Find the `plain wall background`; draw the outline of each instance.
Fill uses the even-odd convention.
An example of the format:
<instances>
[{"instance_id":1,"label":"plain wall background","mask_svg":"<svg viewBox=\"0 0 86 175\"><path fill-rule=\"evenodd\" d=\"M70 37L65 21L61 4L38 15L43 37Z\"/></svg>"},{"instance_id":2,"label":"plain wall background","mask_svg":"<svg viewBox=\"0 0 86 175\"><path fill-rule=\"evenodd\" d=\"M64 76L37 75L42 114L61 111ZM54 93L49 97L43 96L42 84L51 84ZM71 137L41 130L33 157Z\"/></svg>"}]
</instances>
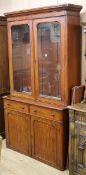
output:
<instances>
[{"instance_id":1,"label":"plain wall background","mask_svg":"<svg viewBox=\"0 0 86 175\"><path fill-rule=\"evenodd\" d=\"M54 5L66 3L78 4L83 6L83 8L82 12L84 12L86 9L86 1L84 0L36 0L38 1L34 0L0 0L0 15L3 15L3 13L13 11L25 9L40 7L45 6Z\"/></svg>"},{"instance_id":2,"label":"plain wall background","mask_svg":"<svg viewBox=\"0 0 86 175\"><path fill-rule=\"evenodd\" d=\"M69 3L81 5L83 6L83 9L81 11L81 21L85 21L86 17L86 12L85 14L86 8L86 1L84 0L36 0L38 1L34 0L0 0L0 15L4 15L5 12L9 12L18 10L27 9L46 6L52 5L56 5L65 3Z\"/></svg>"},{"instance_id":3,"label":"plain wall background","mask_svg":"<svg viewBox=\"0 0 86 175\"><path fill-rule=\"evenodd\" d=\"M36 0L38 1L34 0L0 0L0 15L3 15L3 13L11 11L22 10L23 9L27 9L39 7L52 5L56 5L57 4L57 0Z\"/></svg>"},{"instance_id":4,"label":"plain wall background","mask_svg":"<svg viewBox=\"0 0 86 175\"><path fill-rule=\"evenodd\" d=\"M38 1L34 0L0 0L0 15L4 15L5 12L9 12L18 10L27 9L46 6L52 5L56 5L65 3L69 3L81 5L83 6L83 9L81 11L81 21L85 21L86 17L85 10L86 12L86 1L84 0L36 0Z\"/></svg>"}]
</instances>

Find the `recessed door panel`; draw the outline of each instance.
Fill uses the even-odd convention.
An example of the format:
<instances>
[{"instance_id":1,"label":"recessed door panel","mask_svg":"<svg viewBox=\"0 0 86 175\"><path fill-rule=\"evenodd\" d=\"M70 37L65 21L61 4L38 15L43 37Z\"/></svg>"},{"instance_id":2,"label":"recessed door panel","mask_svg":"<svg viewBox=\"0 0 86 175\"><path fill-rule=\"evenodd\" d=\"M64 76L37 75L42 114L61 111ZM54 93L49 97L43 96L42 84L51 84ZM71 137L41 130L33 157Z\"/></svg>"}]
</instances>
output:
<instances>
[{"instance_id":1,"label":"recessed door panel","mask_svg":"<svg viewBox=\"0 0 86 175\"><path fill-rule=\"evenodd\" d=\"M63 147L62 143L63 137L62 139L63 128L62 124L59 124L58 122L46 119L40 117L32 116L31 119L31 124L32 140L32 156L37 159L47 163L48 164L62 169L63 167L63 159L62 155Z\"/></svg>"},{"instance_id":2,"label":"recessed door panel","mask_svg":"<svg viewBox=\"0 0 86 175\"><path fill-rule=\"evenodd\" d=\"M30 115L28 118L27 115L20 113L12 111L8 111L7 113L6 111L6 117L5 115L6 119L7 130L8 136L7 134L8 140L8 146L14 149L23 153L31 155L31 142L30 127Z\"/></svg>"}]
</instances>

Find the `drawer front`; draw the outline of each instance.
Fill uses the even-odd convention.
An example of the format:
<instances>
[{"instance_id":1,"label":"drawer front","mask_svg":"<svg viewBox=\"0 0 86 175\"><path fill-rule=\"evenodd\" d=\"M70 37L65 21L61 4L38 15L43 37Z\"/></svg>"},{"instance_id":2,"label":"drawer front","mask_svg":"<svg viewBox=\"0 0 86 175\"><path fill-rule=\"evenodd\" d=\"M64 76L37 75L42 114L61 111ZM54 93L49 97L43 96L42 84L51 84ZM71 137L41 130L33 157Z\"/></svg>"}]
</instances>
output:
<instances>
[{"instance_id":1,"label":"drawer front","mask_svg":"<svg viewBox=\"0 0 86 175\"><path fill-rule=\"evenodd\" d=\"M9 100L10 101L6 100L6 102L4 99L4 106L5 108L9 108L14 110L26 113L30 112L29 111L29 105L27 105L23 103L11 101Z\"/></svg>"},{"instance_id":2,"label":"drawer front","mask_svg":"<svg viewBox=\"0 0 86 175\"><path fill-rule=\"evenodd\" d=\"M63 120L63 113L60 111L46 108L42 107L38 106L40 107L32 105L30 107L30 114L33 115L39 116L46 117L56 120L61 120L59 121Z\"/></svg>"}]
</instances>

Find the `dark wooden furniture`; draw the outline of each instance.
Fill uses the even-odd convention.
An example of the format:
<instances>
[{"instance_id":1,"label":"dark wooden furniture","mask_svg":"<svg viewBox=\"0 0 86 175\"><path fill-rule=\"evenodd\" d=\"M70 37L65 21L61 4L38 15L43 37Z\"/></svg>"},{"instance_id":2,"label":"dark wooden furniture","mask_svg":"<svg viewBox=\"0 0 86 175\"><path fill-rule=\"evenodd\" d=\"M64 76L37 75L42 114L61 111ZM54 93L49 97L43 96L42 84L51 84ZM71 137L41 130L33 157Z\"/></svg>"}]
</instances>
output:
<instances>
[{"instance_id":1,"label":"dark wooden furniture","mask_svg":"<svg viewBox=\"0 0 86 175\"><path fill-rule=\"evenodd\" d=\"M8 76L9 78L8 73L8 60L7 45L7 25L6 18L4 17L0 17L0 136L1 134L4 138L5 133L4 114L3 102L2 98L3 96L8 94L9 90L9 80Z\"/></svg>"},{"instance_id":2,"label":"dark wooden furniture","mask_svg":"<svg viewBox=\"0 0 86 175\"><path fill-rule=\"evenodd\" d=\"M80 103L83 99L85 90L85 86L83 85L79 86L76 86L72 88L72 94L71 105L78 103Z\"/></svg>"},{"instance_id":3,"label":"dark wooden furniture","mask_svg":"<svg viewBox=\"0 0 86 175\"><path fill-rule=\"evenodd\" d=\"M55 6L36 9L21 11L6 14L7 19L8 23L8 41L10 76L10 95L4 98L5 120L6 126L6 130L7 146L20 152L28 155L55 167L63 171L66 167L68 147L68 111L66 107L70 104L71 98L71 88L76 85L80 85L80 18L80 14L81 6L71 5L63 5L61 6Z\"/></svg>"},{"instance_id":4,"label":"dark wooden furniture","mask_svg":"<svg viewBox=\"0 0 86 175\"><path fill-rule=\"evenodd\" d=\"M70 107L69 111L70 125L70 129L69 146L69 167L70 175L85 175L86 173L86 103L83 104L79 103L77 104L76 104Z\"/></svg>"}]
</instances>

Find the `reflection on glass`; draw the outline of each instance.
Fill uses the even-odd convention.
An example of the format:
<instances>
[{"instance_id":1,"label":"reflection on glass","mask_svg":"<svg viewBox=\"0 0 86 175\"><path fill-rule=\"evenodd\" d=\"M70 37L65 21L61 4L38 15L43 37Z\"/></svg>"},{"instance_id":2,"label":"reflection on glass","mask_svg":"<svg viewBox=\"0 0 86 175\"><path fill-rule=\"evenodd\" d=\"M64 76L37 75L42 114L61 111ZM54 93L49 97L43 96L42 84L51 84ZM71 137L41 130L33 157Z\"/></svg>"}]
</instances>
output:
<instances>
[{"instance_id":1,"label":"reflection on glass","mask_svg":"<svg viewBox=\"0 0 86 175\"><path fill-rule=\"evenodd\" d=\"M14 26L12 28L12 54L13 70L13 76L14 90L18 92L30 92L32 91L31 86L31 72L30 55L30 43L29 30L29 26L26 24L22 25Z\"/></svg>"},{"instance_id":2,"label":"reflection on glass","mask_svg":"<svg viewBox=\"0 0 86 175\"><path fill-rule=\"evenodd\" d=\"M60 98L61 82L61 76L60 71L61 73L60 66L60 24L57 22L53 22L49 23L42 23L38 24L38 28L37 26L38 32L38 47L39 71L39 85L40 95L47 96L55 97Z\"/></svg>"}]
</instances>

